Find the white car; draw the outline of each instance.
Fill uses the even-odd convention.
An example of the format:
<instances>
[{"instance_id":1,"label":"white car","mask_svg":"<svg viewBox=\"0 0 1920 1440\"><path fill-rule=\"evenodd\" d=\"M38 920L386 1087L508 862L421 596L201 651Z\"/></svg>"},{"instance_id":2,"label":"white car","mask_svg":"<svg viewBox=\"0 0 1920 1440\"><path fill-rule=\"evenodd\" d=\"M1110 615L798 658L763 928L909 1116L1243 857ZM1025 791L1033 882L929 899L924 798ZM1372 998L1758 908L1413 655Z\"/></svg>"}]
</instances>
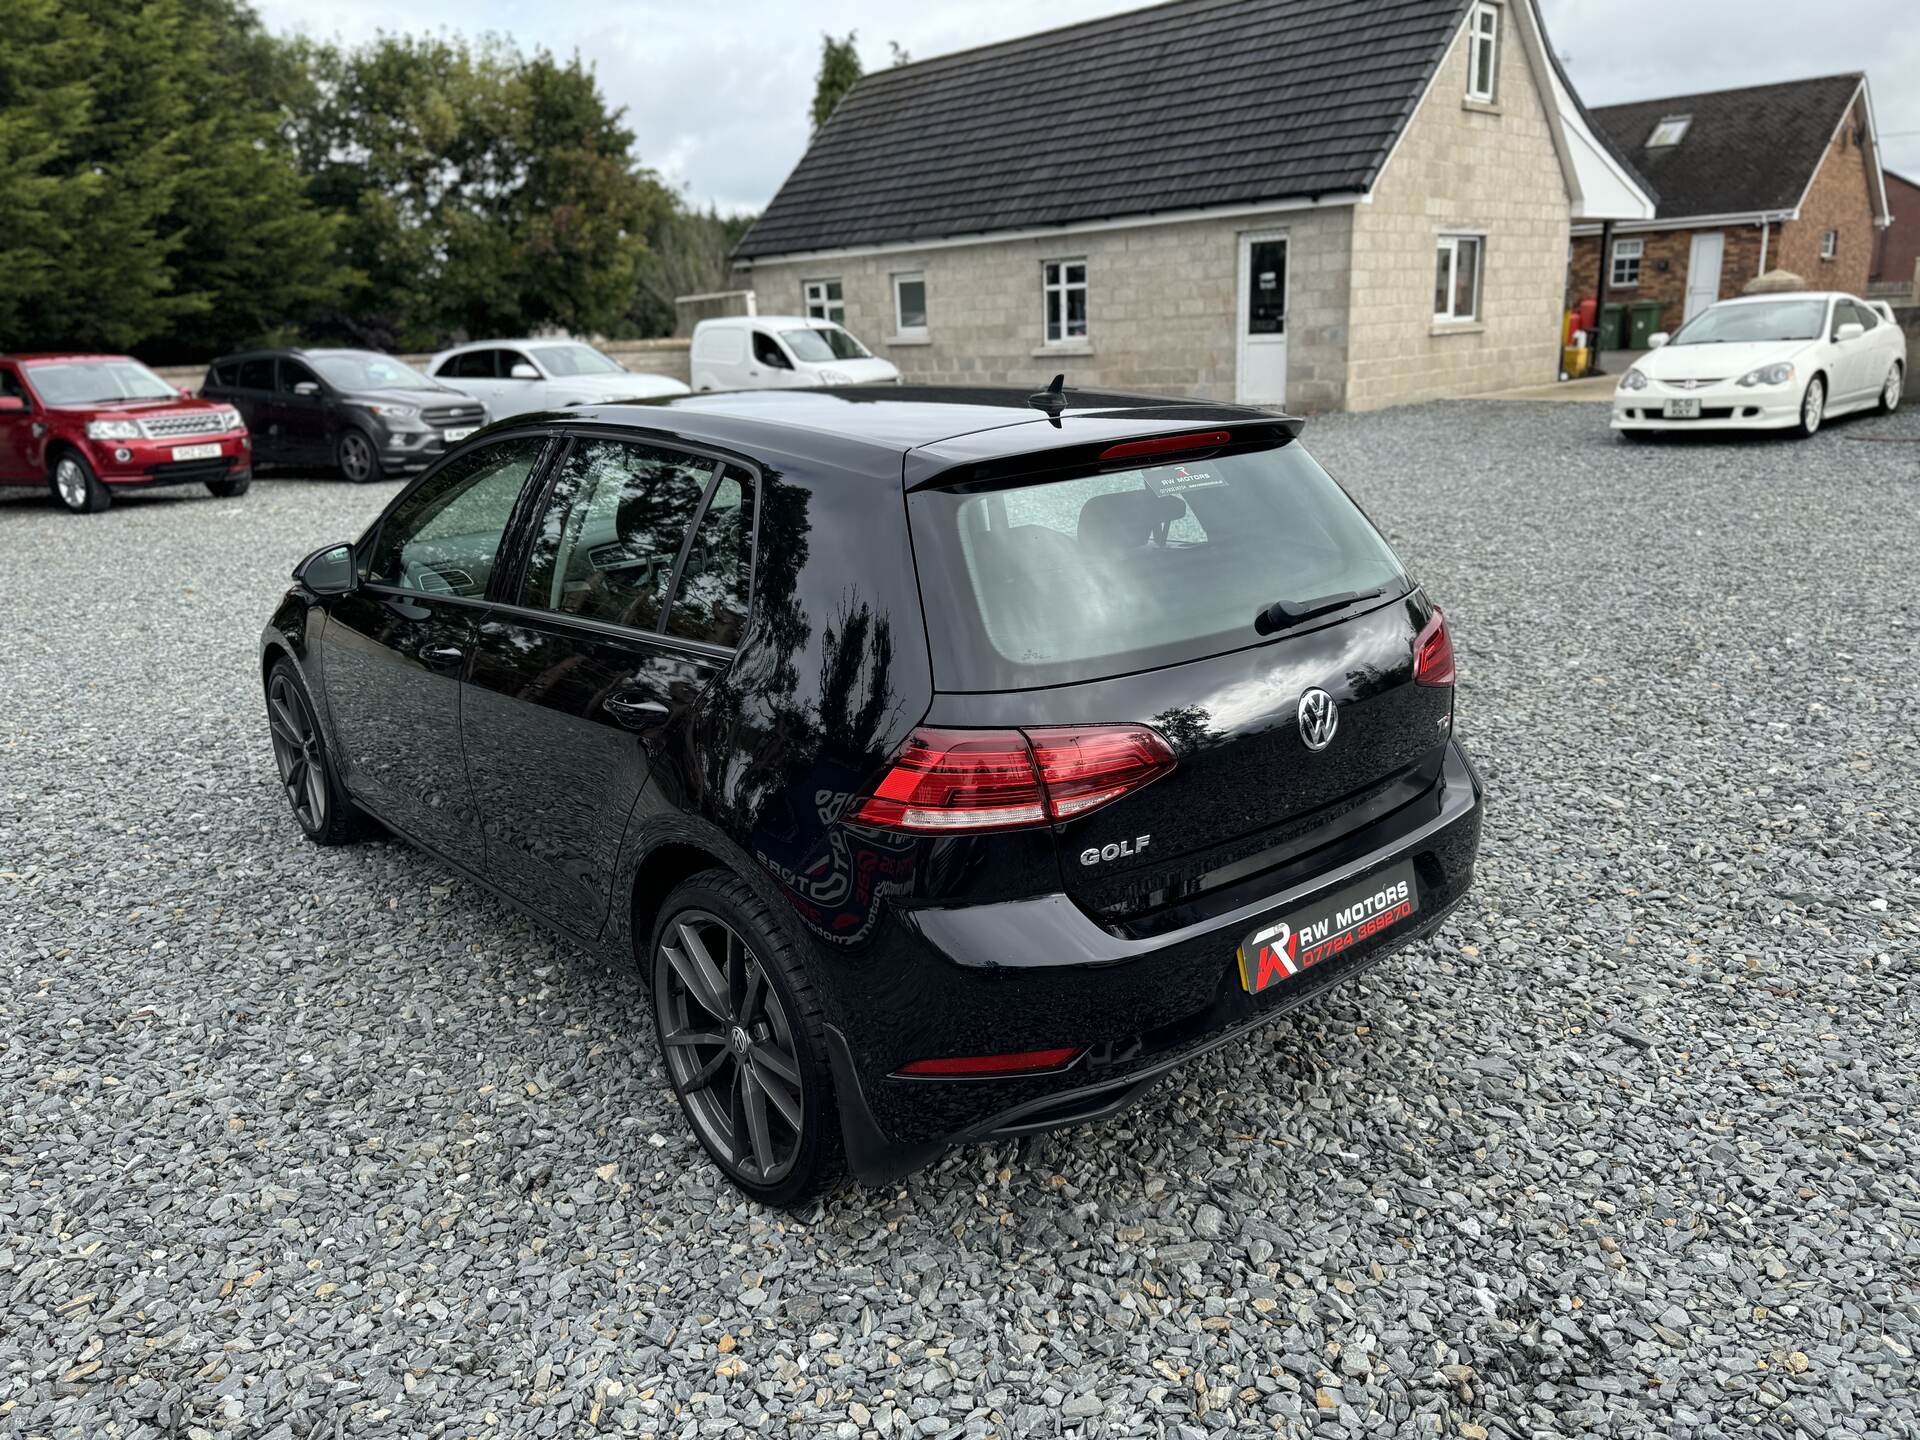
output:
<instances>
[{"instance_id":1,"label":"white car","mask_svg":"<svg viewBox=\"0 0 1920 1440\"><path fill-rule=\"evenodd\" d=\"M626 400L646 400L689 394L689 386L669 376L631 372L589 344L565 339L523 339L473 342L438 353L428 362L427 373L484 401L495 420L523 413Z\"/></svg>"},{"instance_id":2,"label":"white car","mask_svg":"<svg viewBox=\"0 0 1920 1440\"><path fill-rule=\"evenodd\" d=\"M733 316L701 321L695 328L691 348L691 373L695 391L900 383L900 373L892 363L873 356L855 336L832 321L794 316Z\"/></svg>"},{"instance_id":3,"label":"white car","mask_svg":"<svg viewBox=\"0 0 1920 1440\"><path fill-rule=\"evenodd\" d=\"M1889 307L1839 292L1796 292L1749 296L1720 302L1697 315L1672 336L1652 335L1653 349L1622 375L1613 400L1612 428L1631 440L1655 433L1708 430L1785 429L1812 436L1825 419L1874 407L1891 412L1901 401L1907 357L1905 338Z\"/></svg>"}]
</instances>

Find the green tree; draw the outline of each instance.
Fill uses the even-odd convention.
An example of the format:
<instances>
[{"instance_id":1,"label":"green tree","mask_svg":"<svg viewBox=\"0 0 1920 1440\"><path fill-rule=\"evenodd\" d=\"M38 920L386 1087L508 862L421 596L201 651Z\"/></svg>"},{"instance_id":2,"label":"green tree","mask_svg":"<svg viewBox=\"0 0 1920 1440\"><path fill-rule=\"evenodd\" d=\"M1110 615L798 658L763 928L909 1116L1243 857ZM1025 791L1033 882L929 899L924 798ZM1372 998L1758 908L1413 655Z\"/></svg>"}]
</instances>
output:
<instances>
[{"instance_id":1,"label":"green tree","mask_svg":"<svg viewBox=\"0 0 1920 1440\"><path fill-rule=\"evenodd\" d=\"M331 259L333 226L307 202L276 112L264 98L258 58L269 43L242 0L150 0L132 7L111 0L11 0L0 58L0 325L7 345L185 348L197 353L259 333L269 319L337 291L343 276Z\"/></svg>"},{"instance_id":2,"label":"green tree","mask_svg":"<svg viewBox=\"0 0 1920 1440\"><path fill-rule=\"evenodd\" d=\"M752 224L753 216L722 216L716 211L691 210L677 201L661 214L648 238L648 248L639 268L639 279L628 318L633 333L648 337L671 335L678 320L675 301L678 296L715 292L735 288L730 255Z\"/></svg>"},{"instance_id":3,"label":"green tree","mask_svg":"<svg viewBox=\"0 0 1920 1440\"><path fill-rule=\"evenodd\" d=\"M475 43L449 36L385 36L357 50L307 46L302 56L313 84L296 117L295 130L319 203L347 216L346 254L365 279L345 306L325 316L324 328L363 342L407 348L430 346L459 335L516 333L549 325L585 333L617 329L631 301L648 232L672 200L664 186L632 160L633 138L577 57L563 63L543 51L528 57L497 38Z\"/></svg>"},{"instance_id":4,"label":"green tree","mask_svg":"<svg viewBox=\"0 0 1920 1440\"><path fill-rule=\"evenodd\" d=\"M816 91L812 106L813 129L817 132L826 122L841 101L864 74L855 44L857 31L850 31L843 40L837 40L829 34L823 34L822 55L816 79Z\"/></svg>"}]
</instances>

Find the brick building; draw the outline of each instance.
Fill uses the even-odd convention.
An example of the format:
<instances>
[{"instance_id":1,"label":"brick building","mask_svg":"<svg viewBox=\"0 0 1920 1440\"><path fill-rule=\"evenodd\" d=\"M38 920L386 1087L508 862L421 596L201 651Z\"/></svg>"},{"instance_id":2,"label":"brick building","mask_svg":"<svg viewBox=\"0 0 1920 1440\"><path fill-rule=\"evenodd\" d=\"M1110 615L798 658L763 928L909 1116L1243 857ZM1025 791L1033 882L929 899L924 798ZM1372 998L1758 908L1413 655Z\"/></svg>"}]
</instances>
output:
<instances>
[{"instance_id":1,"label":"brick building","mask_svg":"<svg viewBox=\"0 0 1920 1440\"><path fill-rule=\"evenodd\" d=\"M1568 233L1576 214L1654 214L1651 198L1597 136L1552 56L1533 0L1187 0L870 74L848 94L735 254L761 313L802 312L840 320L915 381L1042 385L1059 372L1074 386L1153 390L1311 410L1370 407L1550 379L1556 374Z\"/></svg>"},{"instance_id":2,"label":"brick building","mask_svg":"<svg viewBox=\"0 0 1920 1440\"><path fill-rule=\"evenodd\" d=\"M1857 73L1596 108L1589 113L1597 128L1658 194L1656 218L1611 225L1606 293L1609 302L1659 301L1663 308L1661 328L1670 331L1717 300L1734 297L1763 270L1784 269L1802 276L1811 288L1865 293L1879 235L1888 222L1888 203L1866 76ZM1568 283L1569 304L1597 293L1602 242L1601 226L1576 223Z\"/></svg>"},{"instance_id":3,"label":"brick building","mask_svg":"<svg viewBox=\"0 0 1920 1440\"><path fill-rule=\"evenodd\" d=\"M1869 281L1875 285L1902 286L1905 293L1912 293L1911 287L1920 282L1920 183L1892 171L1886 171L1884 176L1892 222L1881 232Z\"/></svg>"}]
</instances>

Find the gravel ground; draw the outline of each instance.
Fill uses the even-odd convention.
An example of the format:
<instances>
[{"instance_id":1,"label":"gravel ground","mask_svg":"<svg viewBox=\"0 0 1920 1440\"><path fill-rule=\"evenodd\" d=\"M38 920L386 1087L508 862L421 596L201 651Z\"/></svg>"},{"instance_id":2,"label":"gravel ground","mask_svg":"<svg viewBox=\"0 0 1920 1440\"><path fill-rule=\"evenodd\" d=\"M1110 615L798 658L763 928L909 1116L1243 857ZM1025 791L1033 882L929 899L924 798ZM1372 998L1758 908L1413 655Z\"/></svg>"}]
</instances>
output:
<instances>
[{"instance_id":1,"label":"gravel ground","mask_svg":"<svg viewBox=\"0 0 1920 1440\"><path fill-rule=\"evenodd\" d=\"M1449 929L1331 999L1181 1073L1123 1120L1025 1147L966 1150L892 1191L849 1191L796 1218L739 1201L688 1138L666 1088L639 984L554 943L426 858L390 842L324 853L300 841L272 777L254 672L254 637L299 554L356 531L393 488L266 480L240 501L152 495L76 520L35 495L0 502L7 643L0 657L0 1431L30 1436L713 1435L940 1436L1920 1436L1920 1043L1919 603L1920 411L1841 423L1815 440L1616 446L1594 406L1451 404L1315 422L1308 435L1455 617L1463 731L1494 787L1479 887Z\"/></svg>"}]
</instances>

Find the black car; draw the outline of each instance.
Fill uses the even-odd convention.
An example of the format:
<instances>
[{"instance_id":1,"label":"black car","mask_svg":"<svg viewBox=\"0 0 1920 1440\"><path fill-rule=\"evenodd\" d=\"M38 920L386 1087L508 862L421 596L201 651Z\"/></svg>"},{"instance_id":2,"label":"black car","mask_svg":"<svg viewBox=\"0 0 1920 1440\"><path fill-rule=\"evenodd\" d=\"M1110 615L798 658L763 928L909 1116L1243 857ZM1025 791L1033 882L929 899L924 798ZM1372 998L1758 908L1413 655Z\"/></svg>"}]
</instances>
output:
<instances>
[{"instance_id":1,"label":"black car","mask_svg":"<svg viewBox=\"0 0 1920 1440\"><path fill-rule=\"evenodd\" d=\"M256 465L332 467L354 483L422 469L485 425L490 418L483 403L379 352L348 349L282 349L233 355L217 359L208 370L202 394L236 406L252 435Z\"/></svg>"},{"instance_id":2,"label":"black car","mask_svg":"<svg viewBox=\"0 0 1920 1440\"><path fill-rule=\"evenodd\" d=\"M1018 1136L1114 1115L1174 1065L1230 1040L1435 929L1468 890L1478 844L1482 786L1454 736L1454 663L1446 622L1356 506L1297 443L1300 421L1237 407L1100 394L893 387L716 395L525 417L490 428L405 489L361 539L308 556L263 635L261 658L274 753L299 824L320 844L343 842L373 817L593 952L643 967L668 1075L701 1142L743 1191L777 1204L814 1194L846 1166L867 1182L899 1178L959 1142Z\"/></svg>"}]
</instances>

